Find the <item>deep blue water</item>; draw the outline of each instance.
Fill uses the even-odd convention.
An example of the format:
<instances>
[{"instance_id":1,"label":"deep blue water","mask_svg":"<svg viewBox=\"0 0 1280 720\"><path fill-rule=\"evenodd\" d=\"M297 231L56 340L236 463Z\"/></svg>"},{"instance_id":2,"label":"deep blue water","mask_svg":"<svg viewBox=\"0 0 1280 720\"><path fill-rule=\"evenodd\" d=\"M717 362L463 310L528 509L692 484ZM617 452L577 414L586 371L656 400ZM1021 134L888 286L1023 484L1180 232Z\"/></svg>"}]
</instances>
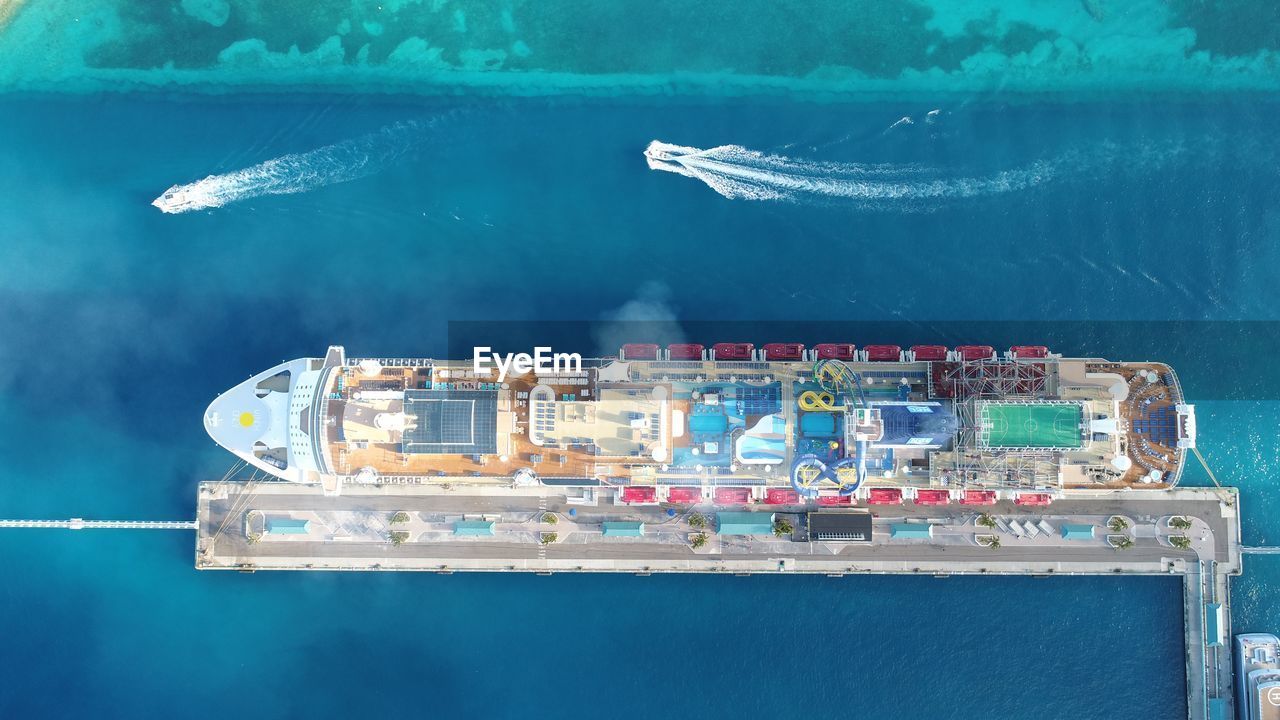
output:
<instances>
[{"instance_id":1,"label":"deep blue water","mask_svg":"<svg viewBox=\"0 0 1280 720\"><path fill-rule=\"evenodd\" d=\"M1271 132L1277 107L1252 97L1193 104L1007 104L994 100L945 104L937 122L885 129L905 113L920 117L931 107L651 101L512 101L478 106L381 98L147 97L0 99L0 516L174 518L191 516L197 480L219 477L232 462L204 436L199 416L214 394L272 363L344 343L354 355L441 353L449 320L584 320L669 314L688 320L899 320L923 334L942 321L1017 320L1279 320L1280 182ZM778 715L972 718L1017 712L1041 718L1178 717L1185 712L1179 581L1172 579L545 577L195 573L187 534L0 533L5 569L0 716L144 715L305 717L350 714L637 717L683 712L709 718ZM1022 191L874 206L836 199L765 202L725 199L698 180L647 169L640 152L651 139L705 148L729 143L813 161L942 167L951 177L980 177L1041 162L1053 177ZM1261 362L1223 372L1184 334L1156 357L1175 361L1201 411L1202 446L1221 478L1245 488L1246 541L1277 540L1272 488L1280 471L1279 408ZM425 122L420 143L403 161L369 177L300 194L253 198L212 211L167 217L147 204L166 187L354 137L405 119ZM1237 631L1280 628L1280 604L1269 594L1280 564L1255 559L1235 586ZM1085 325L1050 333L1058 351L1117 355ZM1270 325L1222 324L1244 355L1269 344Z\"/></svg>"}]
</instances>

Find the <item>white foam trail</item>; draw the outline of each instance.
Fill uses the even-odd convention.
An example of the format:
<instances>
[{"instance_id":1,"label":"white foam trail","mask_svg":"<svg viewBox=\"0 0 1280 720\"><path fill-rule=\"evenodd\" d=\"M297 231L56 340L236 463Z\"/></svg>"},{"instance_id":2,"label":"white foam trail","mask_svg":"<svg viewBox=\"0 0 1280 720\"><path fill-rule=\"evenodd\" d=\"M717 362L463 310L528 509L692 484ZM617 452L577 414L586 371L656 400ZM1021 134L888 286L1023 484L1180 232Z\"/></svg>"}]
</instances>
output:
<instances>
[{"instance_id":1,"label":"white foam trail","mask_svg":"<svg viewBox=\"0 0 1280 720\"><path fill-rule=\"evenodd\" d=\"M674 145L655 140L646 148L645 155L650 168L674 173L700 180L725 197L735 199L800 201L808 197L847 199L872 204L908 203L917 200L958 199L1020 190L1042 183L1053 176L1055 163L1038 162L1024 168L999 172L986 177L949 177L939 171L915 165L836 163L810 161L763 153L734 145L703 149Z\"/></svg>"},{"instance_id":2,"label":"white foam trail","mask_svg":"<svg viewBox=\"0 0 1280 720\"><path fill-rule=\"evenodd\" d=\"M303 153L289 154L229 173L208 176L193 183L172 186L151 204L166 213L178 213L218 207L241 200L266 195L298 193L371 175L385 168L402 156L421 140L421 122L403 122L386 127L376 132Z\"/></svg>"}]
</instances>

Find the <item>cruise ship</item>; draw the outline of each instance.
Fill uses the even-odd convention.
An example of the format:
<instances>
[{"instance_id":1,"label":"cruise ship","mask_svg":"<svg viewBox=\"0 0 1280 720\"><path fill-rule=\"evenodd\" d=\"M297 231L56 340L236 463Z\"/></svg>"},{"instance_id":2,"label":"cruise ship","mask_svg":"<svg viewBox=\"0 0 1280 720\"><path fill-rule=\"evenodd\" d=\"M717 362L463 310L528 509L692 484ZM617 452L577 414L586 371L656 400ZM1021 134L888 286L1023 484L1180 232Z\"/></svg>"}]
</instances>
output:
<instances>
[{"instance_id":1,"label":"cruise ship","mask_svg":"<svg viewBox=\"0 0 1280 720\"><path fill-rule=\"evenodd\" d=\"M1271 634L1242 634L1236 636L1236 671L1237 697L1240 720L1280 720L1280 639Z\"/></svg>"},{"instance_id":2,"label":"cruise ship","mask_svg":"<svg viewBox=\"0 0 1280 720\"><path fill-rule=\"evenodd\" d=\"M1002 500L1040 506L1072 491L1107 489L1161 490L1176 485L1196 436L1194 406L1186 403L1174 372L1166 364L1064 358L1042 346L1016 346L1000 353L991 346L881 345L770 343L761 347L740 343L623 346L615 356L592 359L537 351L503 370L479 355L463 360L348 358L342 346L330 347L324 358L297 359L263 371L215 398L204 415L205 428L216 442L261 472L337 494L349 484L550 485L569 489L614 486L628 503L805 503L831 505L900 503L986 505Z\"/></svg>"}]
</instances>

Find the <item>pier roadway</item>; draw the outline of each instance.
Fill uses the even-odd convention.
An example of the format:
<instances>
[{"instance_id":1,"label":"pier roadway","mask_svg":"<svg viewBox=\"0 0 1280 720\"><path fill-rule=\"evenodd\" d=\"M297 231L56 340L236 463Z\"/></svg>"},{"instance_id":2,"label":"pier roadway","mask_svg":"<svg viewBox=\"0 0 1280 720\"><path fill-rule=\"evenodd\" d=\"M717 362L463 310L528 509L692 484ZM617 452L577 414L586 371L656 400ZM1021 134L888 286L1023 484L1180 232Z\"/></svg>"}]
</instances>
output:
<instances>
[{"instance_id":1,"label":"pier roadway","mask_svg":"<svg viewBox=\"0 0 1280 720\"><path fill-rule=\"evenodd\" d=\"M340 497L323 497L315 489L289 484L262 484L247 494L243 485L225 483L200 487L196 567L207 569L482 570L656 572L733 572L1082 574L1194 572L1198 560L1214 560L1217 573L1239 572L1238 524L1234 506L1208 490L1190 489L1142 499L1123 494L1057 501L1048 508L1026 508L1004 503L984 509L961 506L920 507L913 505L872 507L875 527L873 543L803 542L769 536L721 536L714 532L716 510L747 509L698 507L708 520L707 545L696 551L687 542L697 530L689 525L690 508L682 507L673 519L665 506L615 505L612 492L604 489L595 504L572 504L552 487L531 491L395 487L351 489ZM1044 519L1052 525L1093 524L1098 537L1083 542L1044 534L1037 538L1019 538L975 525L980 510L1005 519ZM1195 518L1191 550L1170 547L1162 520L1173 514ZM1119 551L1107 544L1107 519L1115 514L1129 518L1133 547ZM599 530L604 520L644 521L644 538L605 538ZM932 523L935 537L921 540L892 539L889 526L894 522ZM307 533L276 536L260 531L266 518L308 519ZM452 523L464 518L494 520L494 536L456 537ZM994 550L977 544L976 536L998 534L1002 545ZM751 509L786 514L814 509L755 505ZM407 533L407 541L395 546L389 540L392 530ZM557 515L556 525L541 522L544 510ZM541 533L557 534L556 543L540 544ZM803 514L788 517L804 535ZM392 525L390 517L401 511L411 519Z\"/></svg>"}]
</instances>

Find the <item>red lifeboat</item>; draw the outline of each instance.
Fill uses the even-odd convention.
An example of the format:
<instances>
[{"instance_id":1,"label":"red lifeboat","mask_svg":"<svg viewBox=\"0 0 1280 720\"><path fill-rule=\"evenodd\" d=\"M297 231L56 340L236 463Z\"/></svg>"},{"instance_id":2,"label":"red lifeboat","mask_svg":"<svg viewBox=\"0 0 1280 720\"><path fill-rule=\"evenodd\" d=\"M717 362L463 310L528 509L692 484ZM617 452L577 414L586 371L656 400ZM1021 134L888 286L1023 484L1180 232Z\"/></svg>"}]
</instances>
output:
<instances>
[{"instance_id":1,"label":"red lifeboat","mask_svg":"<svg viewBox=\"0 0 1280 720\"><path fill-rule=\"evenodd\" d=\"M776 505L792 505L800 503L798 491L789 488L770 488L765 491L765 504Z\"/></svg>"},{"instance_id":2,"label":"red lifeboat","mask_svg":"<svg viewBox=\"0 0 1280 720\"><path fill-rule=\"evenodd\" d=\"M742 361L751 360L753 355L754 345L750 343L718 343L712 346L712 355L714 360L719 361Z\"/></svg>"},{"instance_id":3,"label":"red lifeboat","mask_svg":"<svg viewBox=\"0 0 1280 720\"><path fill-rule=\"evenodd\" d=\"M701 488L693 487L671 487L668 492L668 502L675 504L697 504L703 502L703 496Z\"/></svg>"},{"instance_id":4,"label":"red lifeboat","mask_svg":"<svg viewBox=\"0 0 1280 720\"><path fill-rule=\"evenodd\" d=\"M649 486L640 486L638 487L623 487L621 495L622 501L626 503L645 504L651 504L657 502L656 495L656 488Z\"/></svg>"},{"instance_id":5,"label":"red lifeboat","mask_svg":"<svg viewBox=\"0 0 1280 720\"><path fill-rule=\"evenodd\" d=\"M900 346L894 345L867 345L865 349L867 360L873 362L883 362L887 361L894 362L901 360L901 350Z\"/></svg>"},{"instance_id":6,"label":"red lifeboat","mask_svg":"<svg viewBox=\"0 0 1280 720\"><path fill-rule=\"evenodd\" d=\"M802 359L805 345L797 343L770 343L763 346L765 360L770 361L797 361Z\"/></svg>"},{"instance_id":7,"label":"red lifeboat","mask_svg":"<svg viewBox=\"0 0 1280 720\"><path fill-rule=\"evenodd\" d=\"M826 359L832 359L846 361L852 361L855 357L855 345L851 344L833 343L823 343L815 346L815 351L817 359L821 360Z\"/></svg>"},{"instance_id":8,"label":"red lifeboat","mask_svg":"<svg viewBox=\"0 0 1280 720\"><path fill-rule=\"evenodd\" d=\"M657 360L658 357L659 345L655 344L647 344L632 343L623 345L621 355L621 360Z\"/></svg>"},{"instance_id":9,"label":"red lifeboat","mask_svg":"<svg viewBox=\"0 0 1280 720\"><path fill-rule=\"evenodd\" d=\"M701 360L703 355L704 347L700 344L672 344L668 346L669 360Z\"/></svg>"},{"instance_id":10,"label":"red lifeboat","mask_svg":"<svg viewBox=\"0 0 1280 720\"><path fill-rule=\"evenodd\" d=\"M751 500L751 491L749 488L733 487L720 487L715 489L714 494L714 501L716 505L748 504Z\"/></svg>"},{"instance_id":11,"label":"red lifeboat","mask_svg":"<svg viewBox=\"0 0 1280 720\"><path fill-rule=\"evenodd\" d=\"M902 490L898 488L871 488L868 493L867 505L896 505L902 503Z\"/></svg>"},{"instance_id":12,"label":"red lifeboat","mask_svg":"<svg viewBox=\"0 0 1280 720\"><path fill-rule=\"evenodd\" d=\"M960 354L962 360L967 361L988 360L994 356L994 347L987 345L964 345L956 347L956 351Z\"/></svg>"},{"instance_id":13,"label":"red lifeboat","mask_svg":"<svg viewBox=\"0 0 1280 720\"><path fill-rule=\"evenodd\" d=\"M1014 501L1016 505L1029 506L1048 506L1052 501L1052 496L1047 493L1022 493L1017 496Z\"/></svg>"},{"instance_id":14,"label":"red lifeboat","mask_svg":"<svg viewBox=\"0 0 1280 720\"><path fill-rule=\"evenodd\" d=\"M921 489L917 491L915 502L917 505L932 506L949 504L950 500L950 495L949 491L940 489Z\"/></svg>"},{"instance_id":15,"label":"red lifeboat","mask_svg":"<svg viewBox=\"0 0 1280 720\"><path fill-rule=\"evenodd\" d=\"M948 349L944 346L938 345L913 345L910 349L916 361L946 361Z\"/></svg>"},{"instance_id":16,"label":"red lifeboat","mask_svg":"<svg viewBox=\"0 0 1280 720\"><path fill-rule=\"evenodd\" d=\"M1047 346L1014 346L1010 348L1012 356L1019 359L1042 359L1048 357L1049 352Z\"/></svg>"},{"instance_id":17,"label":"red lifeboat","mask_svg":"<svg viewBox=\"0 0 1280 720\"><path fill-rule=\"evenodd\" d=\"M985 490L965 490L960 501L960 505L975 505L979 506L994 505L997 501L997 497L995 491Z\"/></svg>"}]
</instances>

